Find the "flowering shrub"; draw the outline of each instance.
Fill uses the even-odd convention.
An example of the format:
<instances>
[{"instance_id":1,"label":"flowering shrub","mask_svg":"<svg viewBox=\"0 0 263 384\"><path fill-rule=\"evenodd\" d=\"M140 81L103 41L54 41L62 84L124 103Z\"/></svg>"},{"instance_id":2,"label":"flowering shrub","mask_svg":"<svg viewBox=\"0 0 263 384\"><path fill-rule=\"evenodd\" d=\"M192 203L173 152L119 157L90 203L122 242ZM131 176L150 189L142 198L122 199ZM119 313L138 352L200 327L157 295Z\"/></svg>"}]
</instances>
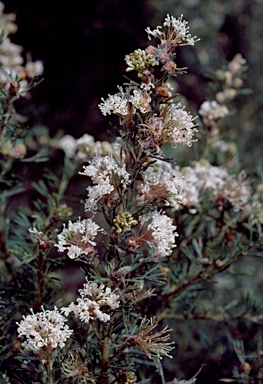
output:
<instances>
[{"instance_id":1,"label":"flowering shrub","mask_svg":"<svg viewBox=\"0 0 263 384\"><path fill-rule=\"evenodd\" d=\"M118 93L102 100L99 107L103 115L117 115L120 123L112 128L116 138L115 143L97 142L88 133L76 140L69 135L48 141L48 149L61 148L64 152L64 168L58 176L49 170L38 182L31 182L37 194L33 207L18 207L15 217L9 217L8 205L13 195L21 193L25 188L16 171L17 163L46 161L38 152L32 157L27 156L26 146L30 143L30 134L23 133L15 109L15 101L25 93L20 91L21 82L42 72L37 65L23 70L19 48L12 49L19 58L19 66L11 69L11 62L1 72L5 79L1 93L2 128L1 133L1 266L1 354L3 371L2 380L18 380L22 382L62 383L66 382L103 383L171 383L194 384L202 368L188 380L177 380L177 372L166 368L166 357L177 359L178 320L199 319L225 320L232 316L243 317L251 321L259 321L261 316L256 307L247 305L243 310L230 313L229 308L240 306L237 300L232 305L217 302L215 283L217 274L236 264L239 259L257 253L262 245L262 206L259 186L255 194L251 180L243 173L235 174L227 161L212 161L214 148L223 152L225 143L220 143L220 125L228 114L227 102L234 94L215 95L215 100L205 102L200 106L199 117L193 117L173 90L171 80L185 71L176 65L176 49L181 46L193 45L199 40L191 36L186 20L167 15L162 26L146 30L149 39L157 39L156 46L150 45L144 50L139 49L126 56L127 71L132 77L128 84L118 87ZM86 188L85 202L76 212L66 203L67 188L74 175L79 175ZM237 55L229 65L230 76L220 72L220 78L229 86L238 79L245 63L244 59ZM77 298L69 290L72 264L81 268L82 277L86 280ZM177 165L177 151L179 147L196 148L196 160L183 166ZM243 358L239 373L240 380L248 380L250 363ZM235 165L237 154L233 150L230 164ZM2 49L3 59L10 56L9 50ZM64 273L66 281L63 285L59 278Z\"/></svg>"}]
</instances>

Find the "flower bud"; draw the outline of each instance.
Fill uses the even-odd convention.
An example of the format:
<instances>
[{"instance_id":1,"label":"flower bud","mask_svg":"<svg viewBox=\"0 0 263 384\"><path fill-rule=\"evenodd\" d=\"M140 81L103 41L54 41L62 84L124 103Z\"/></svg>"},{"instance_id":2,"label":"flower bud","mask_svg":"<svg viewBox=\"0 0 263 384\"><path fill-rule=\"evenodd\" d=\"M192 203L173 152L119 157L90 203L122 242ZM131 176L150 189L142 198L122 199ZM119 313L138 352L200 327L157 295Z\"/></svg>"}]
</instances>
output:
<instances>
[{"instance_id":1,"label":"flower bud","mask_svg":"<svg viewBox=\"0 0 263 384\"><path fill-rule=\"evenodd\" d=\"M251 365L247 362L245 362L241 364L240 367L241 371L246 374L250 374L249 373L251 370Z\"/></svg>"}]
</instances>

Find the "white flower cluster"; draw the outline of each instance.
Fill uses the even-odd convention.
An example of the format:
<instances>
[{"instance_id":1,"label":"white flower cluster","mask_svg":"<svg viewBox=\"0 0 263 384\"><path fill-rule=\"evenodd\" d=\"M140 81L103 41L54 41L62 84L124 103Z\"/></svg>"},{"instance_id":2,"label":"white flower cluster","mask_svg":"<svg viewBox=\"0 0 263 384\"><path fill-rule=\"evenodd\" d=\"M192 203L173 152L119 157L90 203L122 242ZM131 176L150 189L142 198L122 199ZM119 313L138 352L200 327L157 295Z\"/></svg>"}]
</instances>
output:
<instances>
[{"instance_id":1,"label":"white flower cluster","mask_svg":"<svg viewBox=\"0 0 263 384\"><path fill-rule=\"evenodd\" d=\"M150 105L151 97L147 91L134 86L123 90L123 88L119 86L119 92L113 95L108 95L108 97L105 101L102 97L102 103L99 104L99 107L103 115L106 116L107 114L111 115L112 113L117 115L123 117L127 116L131 114L135 114L137 108L140 112L145 113L150 110Z\"/></svg>"},{"instance_id":2,"label":"white flower cluster","mask_svg":"<svg viewBox=\"0 0 263 384\"><path fill-rule=\"evenodd\" d=\"M224 185L221 190L218 191L217 199L221 197L226 200L230 202L233 206L234 211L239 212L237 211L243 210L248 201L251 196L252 191L248 183L242 179L242 177L238 179L231 175L229 175L226 179Z\"/></svg>"},{"instance_id":3,"label":"white flower cluster","mask_svg":"<svg viewBox=\"0 0 263 384\"><path fill-rule=\"evenodd\" d=\"M164 201L166 206L167 205L177 209L182 201L183 196L182 193L184 184L183 182L183 178L178 175L178 171L173 169L171 165L168 163L165 164L167 169L164 169L160 162L156 162L154 167L148 167L146 171L142 174L143 181L141 185L141 189L139 195L139 200L144 201L152 202L153 201Z\"/></svg>"},{"instance_id":4,"label":"white flower cluster","mask_svg":"<svg viewBox=\"0 0 263 384\"><path fill-rule=\"evenodd\" d=\"M161 105L160 116L155 115L149 119L148 126L153 136L154 141L160 146L167 142L171 142L175 145L179 143L184 144L190 147L195 140L193 138L194 134L197 130L193 122L194 118L187 112L182 108L180 104L168 103L170 104Z\"/></svg>"},{"instance_id":5,"label":"white flower cluster","mask_svg":"<svg viewBox=\"0 0 263 384\"><path fill-rule=\"evenodd\" d=\"M179 173L184 179L183 200L183 205L190 207L198 207L201 193L205 191L210 191L212 194L215 200L225 200L231 202L235 211L239 211L243 209L251 194L251 190L247 182L245 182L242 178L237 179L233 176L228 174L227 170L219 167L210 165L207 161L200 162L195 162L192 167L188 166L181 169Z\"/></svg>"},{"instance_id":6,"label":"white flower cluster","mask_svg":"<svg viewBox=\"0 0 263 384\"><path fill-rule=\"evenodd\" d=\"M55 245L58 247L59 252L63 252L66 250L68 251L68 255L72 260L81 256L85 256L91 259L97 251L95 249L96 243L93 241L96 236L98 231L99 231L100 227L90 219L86 219L82 220L79 219L77 222L73 223L69 220L67 228L64 223L64 228L62 232L58 236L58 244Z\"/></svg>"},{"instance_id":7,"label":"white flower cluster","mask_svg":"<svg viewBox=\"0 0 263 384\"><path fill-rule=\"evenodd\" d=\"M150 40L153 37L159 38L163 42L168 42L174 46L183 45L193 45L199 40L195 37L191 37L191 35L189 32L189 27L187 26L188 22L183 19L183 15L177 19L172 16L168 14L164 20L163 27L167 27L167 31L165 32L162 31L162 26L158 26L153 31L147 26L146 31Z\"/></svg>"},{"instance_id":8,"label":"white flower cluster","mask_svg":"<svg viewBox=\"0 0 263 384\"><path fill-rule=\"evenodd\" d=\"M105 308L106 311L108 306L112 310L116 310L119 306L119 295L111 291L111 288L105 287L103 283L99 285L96 283L87 281L87 283L83 285L83 289L78 289L81 297L77 299L77 304L73 303L73 302L67 307L62 308L61 310L67 317L71 311L75 316L85 323L89 323L91 319L92 321L97 319L103 322L106 322L110 320L110 315L102 311L101 308Z\"/></svg>"},{"instance_id":9,"label":"white flower cluster","mask_svg":"<svg viewBox=\"0 0 263 384\"><path fill-rule=\"evenodd\" d=\"M228 109L225 105L221 105L214 100L212 101L207 101L203 102L201 106L200 105L199 113L203 118L204 124L207 126L211 126L220 119L221 119L228 115L229 111Z\"/></svg>"},{"instance_id":10,"label":"white flower cluster","mask_svg":"<svg viewBox=\"0 0 263 384\"><path fill-rule=\"evenodd\" d=\"M77 139L70 135L65 135L55 144L62 149L69 158L75 158L78 162L83 162L93 156L105 156L114 153L115 149L113 147L109 142L105 141L95 141L94 137L88 134L84 134L83 136Z\"/></svg>"},{"instance_id":11,"label":"white flower cluster","mask_svg":"<svg viewBox=\"0 0 263 384\"><path fill-rule=\"evenodd\" d=\"M14 23L16 19L16 17L15 13L11 13L7 14L3 12L5 7L4 3L0 1L0 29L2 29L7 33L15 33L17 30L17 25Z\"/></svg>"},{"instance_id":12,"label":"white flower cluster","mask_svg":"<svg viewBox=\"0 0 263 384\"><path fill-rule=\"evenodd\" d=\"M28 86L28 79L32 79L36 76L43 74L43 65L41 61L35 61L37 62L28 61L25 65L22 55L23 49L22 47L11 42L10 38L6 35L16 32L17 26L14 22L16 18L14 13L6 14L3 13L4 8L4 4L0 1L0 28L1 32L0 51L0 66L4 72L0 71L0 86L9 90L13 94L17 94L23 92Z\"/></svg>"},{"instance_id":13,"label":"white flower cluster","mask_svg":"<svg viewBox=\"0 0 263 384\"><path fill-rule=\"evenodd\" d=\"M175 241L175 237L179 234L175 232L176 228L172 223L173 222L171 218L162 213L156 211L147 216L141 217L141 223L145 221L150 219L151 221L146 229L151 232L152 240L148 241L148 245L155 248L155 253L157 257L163 257L168 256L172 253L172 249L176 247Z\"/></svg>"},{"instance_id":14,"label":"white flower cluster","mask_svg":"<svg viewBox=\"0 0 263 384\"><path fill-rule=\"evenodd\" d=\"M18 323L18 336L20 337L25 336L27 340L22 343L22 346L25 350L34 352L36 355L42 348L52 353L58 347L63 348L67 339L71 336L72 332L66 324L65 326L66 318L61 314L60 314L56 307L52 310L44 310L42 305L42 312L34 314L31 308L32 315L23 316L23 320Z\"/></svg>"},{"instance_id":15,"label":"white flower cluster","mask_svg":"<svg viewBox=\"0 0 263 384\"><path fill-rule=\"evenodd\" d=\"M83 167L84 171L80 174L90 177L93 182L94 186L90 186L87 188L88 194L88 198L85 203L85 209L88 211L93 211L97 209L97 204L99 200L103 197L112 193L115 189L116 185L115 185L117 177L121 185L126 189L129 184L130 180L130 176L126 170L125 166L119 166L112 156L96 157L91 161L90 165Z\"/></svg>"},{"instance_id":16,"label":"white flower cluster","mask_svg":"<svg viewBox=\"0 0 263 384\"><path fill-rule=\"evenodd\" d=\"M19 85L20 86L19 90L20 92L28 86L28 81L25 79L29 78L31 79L42 74L43 72L43 65L41 61L32 62L30 61L23 66L24 61L22 57L22 53L23 49L22 47L12 43L7 36L4 41L0 45L0 65L3 70L15 81L17 77L20 80ZM8 78L1 71L0 78L0 84L6 88L8 83Z\"/></svg>"},{"instance_id":17,"label":"white flower cluster","mask_svg":"<svg viewBox=\"0 0 263 384\"><path fill-rule=\"evenodd\" d=\"M153 256L158 259L168 256L172 253L172 249L176 247L175 241L175 237L178 236L176 229L171 218L160 212L154 211L140 217L139 219L141 227L138 233L135 237L130 238L129 243L129 247L136 249L146 244L150 247L154 248L155 252Z\"/></svg>"}]
</instances>

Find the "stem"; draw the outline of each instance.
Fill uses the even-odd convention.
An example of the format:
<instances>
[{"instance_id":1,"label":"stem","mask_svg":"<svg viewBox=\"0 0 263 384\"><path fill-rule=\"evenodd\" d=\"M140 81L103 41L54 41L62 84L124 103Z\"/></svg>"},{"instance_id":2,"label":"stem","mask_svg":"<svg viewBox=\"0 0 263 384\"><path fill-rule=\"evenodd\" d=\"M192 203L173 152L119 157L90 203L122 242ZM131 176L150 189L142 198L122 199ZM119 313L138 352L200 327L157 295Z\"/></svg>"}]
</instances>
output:
<instances>
[{"instance_id":1,"label":"stem","mask_svg":"<svg viewBox=\"0 0 263 384\"><path fill-rule=\"evenodd\" d=\"M118 356L127 346L127 344L126 341L123 345L116 350L115 351L112 356L108 359L107 364L109 367L111 363L112 363L116 356Z\"/></svg>"},{"instance_id":2,"label":"stem","mask_svg":"<svg viewBox=\"0 0 263 384\"><path fill-rule=\"evenodd\" d=\"M37 280L36 297L35 308L38 309L40 308L42 301L42 293L44 282L44 258L42 252L39 253L38 263Z\"/></svg>"},{"instance_id":3,"label":"stem","mask_svg":"<svg viewBox=\"0 0 263 384\"><path fill-rule=\"evenodd\" d=\"M51 358L48 363L47 368L48 380L48 384L54 384L53 375L53 359Z\"/></svg>"},{"instance_id":4,"label":"stem","mask_svg":"<svg viewBox=\"0 0 263 384\"><path fill-rule=\"evenodd\" d=\"M108 336L106 336L106 332L104 328L102 334L102 384L108 384L109 375L108 368L108 346L107 342L108 340Z\"/></svg>"},{"instance_id":5,"label":"stem","mask_svg":"<svg viewBox=\"0 0 263 384\"><path fill-rule=\"evenodd\" d=\"M198 273L188 280L184 282L180 285L174 284L166 294L161 296L162 303L163 302L164 302L168 299L175 296L178 293L194 283L198 282L204 279L205 278L209 278L215 273L221 272L227 269L232 263L237 261L243 257L248 255L252 252L256 250L258 247L258 243L254 244L250 244L247 248L247 249L240 253L236 255L235 254L227 261L220 267L213 265L210 270L202 271L198 271Z\"/></svg>"},{"instance_id":6,"label":"stem","mask_svg":"<svg viewBox=\"0 0 263 384\"><path fill-rule=\"evenodd\" d=\"M2 137L2 135L6 126L7 125L9 120L11 116L10 100L12 99L8 98L6 100L6 104L5 104L3 109L4 109L2 116L3 116L3 119L0 125L0 137Z\"/></svg>"}]
</instances>

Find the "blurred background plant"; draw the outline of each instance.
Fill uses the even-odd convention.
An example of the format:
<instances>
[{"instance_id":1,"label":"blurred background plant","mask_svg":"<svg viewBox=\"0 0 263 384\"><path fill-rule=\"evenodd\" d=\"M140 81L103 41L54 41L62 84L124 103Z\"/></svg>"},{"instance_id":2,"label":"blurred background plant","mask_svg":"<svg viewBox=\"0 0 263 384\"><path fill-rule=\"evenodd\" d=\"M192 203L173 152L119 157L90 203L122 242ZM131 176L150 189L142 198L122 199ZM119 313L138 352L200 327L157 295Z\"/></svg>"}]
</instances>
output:
<instances>
[{"instance_id":1,"label":"blurred background plant","mask_svg":"<svg viewBox=\"0 0 263 384\"><path fill-rule=\"evenodd\" d=\"M262 221L262 78L260 65L262 58L262 3L257 1L152 1L134 3L130 9L126 2L98 1L86 8L81 4L61 13L61 4L41 2L37 6L29 1L23 4L16 1L5 2L5 15L2 8L1 22L4 29L2 39L6 41L5 34L15 33L11 40L23 46L8 46L16 65L9 74L3 61L1 103L3 117L1 199L1 247L4 261L1 265L1 278L3 306L1 352L2 382L8 382L4 374L13 382L20 382L22 373L14 370L14 366L20 367L16 359L20 346L16 333L17 327L15 323L33 307L38 312L44 302L49 307L73 301L83 281L83 274L78 272L80 264L58 256L54 246L58 232L69 219L76 220L83 210L80 200L86 197L85 187L78 172L84 159L94 154L94 148L106 154L114 137L108 132L109 126L97 107L101 96L114 92L117 84L121 84L125 67L124 56L135 49L147 46L145 27L160 25L167 13L177 16L183 15L189 22L192 35L200 37L202 41L192 47L178 49L176 60L178 67L188 67L187 73L171 80L171 85L194 116L199 111L197 141L192 148L178 146L174 152L168 145L164 152L170 157L174 157L182 175L190 177L189 160L197 161L199 180L208 177L215 183L216 166L224 166L230 174L240 174L238 182L230 185L230 191L241 191L246 199L251 194L252 202L236 212L209 189L198 190L198 205L178 206L179 214L171 210L170 217L174 216L180 238L172 258L163 265L162 273L167 282L166 288L157 289L157 296L150 299L144 309L144 314L155 315L158 307L157 320L173 329L172 338L175 342L172 360L164 359L164 371L167 379L177 382L173 377L190 378L205 364L198 376L189 382L218 383L219 379L241 383L262 382L262 312L261 291L263 272L258 238ZM200 108L206 99L226 106L230 112L225 118L205 119L206 107ZM161 383L151 364L141 369L141 382ZM233 67L229 63L239 52L246 61L242 61L239 73L233 73ZM45 63L45 81L34 88L38 80L30 80L42 72L39 58ZM29 51L38 64L37 71L29 72L32 61ZM68 365L80 366L75 355L68 358ZM244 188L244 181L249 177L253 192ZM27 88L31 88L31 97L21 99ZM17 12L18 32L14 17L7 12ZM85 133L95 135L83 138ZM0 57L7 56L4 50ZM74 154L77 162L71 161ZM244 169L247 175L240 173Z\"/></svg>"}]
</instances>

